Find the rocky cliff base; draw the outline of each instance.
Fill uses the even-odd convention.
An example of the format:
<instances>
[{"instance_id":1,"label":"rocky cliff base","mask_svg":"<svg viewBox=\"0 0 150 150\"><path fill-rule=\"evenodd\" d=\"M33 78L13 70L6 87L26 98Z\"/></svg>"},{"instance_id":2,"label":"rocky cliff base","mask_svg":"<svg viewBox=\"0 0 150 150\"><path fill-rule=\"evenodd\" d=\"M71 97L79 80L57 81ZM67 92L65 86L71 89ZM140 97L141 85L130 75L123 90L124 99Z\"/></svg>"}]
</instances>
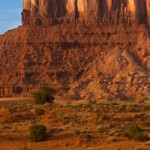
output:
<instances>
[{"instance_id":1,"label":"rocky cliff base","mask_svg":"<svg viewBox=\"0 0 150 150\"><path fill-rule=\"evenodd\" d=\"M50 26L25 26L25 25L10 31L0 36L0 79L0 86L32 87L37 88L44 86L47 86L55 88L57 92L57 96L63 99L126 99L141 99L149 96L150 90L150 34L150 30L146 27L141 26L135 27L114 26L112 27L103 28L83 26L79 26L63 25L48 27Z\"/></svg>"}]
</instances>

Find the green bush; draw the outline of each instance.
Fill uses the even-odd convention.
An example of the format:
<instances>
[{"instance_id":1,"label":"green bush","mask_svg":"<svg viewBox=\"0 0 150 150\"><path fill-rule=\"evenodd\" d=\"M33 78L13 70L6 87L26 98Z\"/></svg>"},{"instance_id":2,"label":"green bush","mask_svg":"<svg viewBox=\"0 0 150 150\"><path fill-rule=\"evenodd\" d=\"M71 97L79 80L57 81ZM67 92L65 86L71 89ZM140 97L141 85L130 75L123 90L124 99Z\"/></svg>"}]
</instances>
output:
<instances>
[{"instance_id":1,"label":"green bush","mask_svg":"<svg viewBox=\"0 0 150 150\"><path fill-rule=\"evenodd\" d=\"M147 135L146 135L141 127L139 127L137 123L133 123L129 125L128 130L128 136L133 139L139 141L145 141L149 139Z\"/></svg>"},{"instance_id":2,"label":"green bush","mask_svg":"<svg viewBox=\"0 0 150 150\"><path fill-rule=\"evenodd\" d=\"M53 94L53 90L49 88L42 88L42 89L35 93L34 93L33 97L34 99L36 104L43 104L48 103L53 104L55 98L54 98Z\"/></svg>"},{"instance_id":3,"label":"green bush","mask_svg":"<svg viewBox=\"0 0 150 150\"><path fill-rule=\"evenodd\" d=\"M36 124L31 126L30 125L29 131L30 129L30 141L33 142L37 142L44 141L46 139L46 135L47 127L43 125L40 125Z\"/></svg>"},{"instance_id":4,"label":"green bush","mask_svg":"<svg viewBox=\"0 0 150 150\"><path fill-rule=\"evenodd\" d=\"M35 111L35 113L37 116L41 116L45 114L45 113L44 109L40 108L36 108Z\"/></svg>"}]
</instances>

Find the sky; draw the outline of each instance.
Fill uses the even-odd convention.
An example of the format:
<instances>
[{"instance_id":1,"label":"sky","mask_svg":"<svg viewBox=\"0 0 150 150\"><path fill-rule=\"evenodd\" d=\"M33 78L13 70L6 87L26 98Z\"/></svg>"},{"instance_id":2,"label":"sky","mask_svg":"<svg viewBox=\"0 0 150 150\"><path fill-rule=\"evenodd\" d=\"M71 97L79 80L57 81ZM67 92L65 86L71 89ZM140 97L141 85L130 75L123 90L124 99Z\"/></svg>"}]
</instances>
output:
<instances>
[{"instance_id":1,"label":"sky","mask_svg":"<svg viewBox=\"0 0 150 150\"><path fill-rule=\"evenodd\" d=\"M22 0L0 0L0 34L2 34L6 32L8 30L18 27L20 24L21 26L21 18L22 4Z\"/></svg>"}]
</instances>

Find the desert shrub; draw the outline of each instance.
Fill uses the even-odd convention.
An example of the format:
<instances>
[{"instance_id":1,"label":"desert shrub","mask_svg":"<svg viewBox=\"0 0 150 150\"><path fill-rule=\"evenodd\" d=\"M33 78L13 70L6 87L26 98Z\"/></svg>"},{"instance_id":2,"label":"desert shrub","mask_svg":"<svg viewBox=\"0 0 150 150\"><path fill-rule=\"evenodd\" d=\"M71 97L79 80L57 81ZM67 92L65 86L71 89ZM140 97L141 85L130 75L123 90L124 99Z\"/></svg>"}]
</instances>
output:
<instances>
[{"instance_id":1,"label":"desert shrub","mask_svg":"<svg viewBox=\"0 0 150 150\"><path fill-rule=\"evenodd\" d=\"M85 106L85 108L89 108L91 112L92 110L93 112L93 105L91 100L89 100Z\"/></svg>"},{"instance_id":2,"label":"desert shrub","mask_svg":"<svg viewBox=\"0 0 150 150\"><path fill-rule=\"evenodd\" d=\"M30 125L29 131L30 129L30 141L33 142L37 142L44 141L46 139L46 135L47 127L43 125L40 125L36 124L31 126Z\"/></svg>"},{"instance_id":3,"label":"desert shrub","mask_svg":"<svg viewBox=\"0 0 150 150\"><path fill-rule=\"evenodd\" d=\"M36 104L43 104L48 103L53 104L55 98L54 98L53 94L53 90L49 88L42 88L42 89L33 94L33 98L34 98Z\"/></svg>"},{"instance_id":4,"label":"desert shrub","mask_svg":"<svg viewBox=\"0 0 150 150\"><path fill-rule=\"evenodd\" d=\"M128 130L128 136L133 139L139 141L144 141L148 140L148 136L146 135L141 127L139 127L137 123L133 123L129 125Z\"/></svg>"},{"instance_id":5,"label":"desert shrub","mask_svg":"<svg viewBox=\"0 0 150 150\"><path fill-rule=\"evenodd\" d=\"M44 109L40 108L36 108L35 110L35 114L38 116L40 116L44 115L45 112Z\"/></svg>"},{"instance_id":6,"label":"desert shrub","mask_svg":"<svg viewBox=\"0 0 150 150\"><path fill-rule=\"evenodd\" d=\"M72 108L72 104L70 100L69 102L68 100L66 108L67 107L68 108Z\"/></svg>"},{"instance_id":7,"label":"desert shrub","mask_svg":"<svg viewBox=\"0 0 150 150\"><path fill-rule=\"evenodd\" d=\"M79 130L75 130L74 133L76 135L80 135L81 133L81 131Z\"/></svg>"},{"instance_id":8,"label":"desert shrub","mask_svg":"<svg viewBox=\"0 0 150 150\"><path fill-rule=\"evenodd\" d=\"M83 108L84 105L83 104L79 104L75 107L79 108Z\"/></svg>"},{"instance_id":9,"label":"desert shrub","mask_svg":"<svg viewBox=\"0 0 150 150\"><path fill-rule=\"evenodd\" d=\"M64 125L66 125L70 123L70 121L68 119L62 118L62 121Z\"/></svg>"}]
</instances>

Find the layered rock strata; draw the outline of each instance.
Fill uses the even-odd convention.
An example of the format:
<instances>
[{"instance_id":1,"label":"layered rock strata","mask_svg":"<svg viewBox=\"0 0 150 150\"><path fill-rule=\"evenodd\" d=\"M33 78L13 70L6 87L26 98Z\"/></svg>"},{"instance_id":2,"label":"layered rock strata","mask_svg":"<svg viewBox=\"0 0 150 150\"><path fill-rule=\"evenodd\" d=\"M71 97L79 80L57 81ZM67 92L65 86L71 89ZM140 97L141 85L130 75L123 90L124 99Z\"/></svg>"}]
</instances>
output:
<instances>
[{"instance_id":1,"label":"layered rock strata","mask_svg":"<svg viewBox=\"0 0 150 150\"><path fill-rule=\"evenodd\" d=\"M40 87L47 86L55 89L57 94L58 98L65 99L119 99L123 100L132 99L141 99L150 96L150 42L149 44L150 36L150 31L140 26L136 28L132 27L115 26L99 28L99 27L78 26L75 31L72 25L65 25L63 24L58 26L22 26L14 30L8 32L1 36L0 37L0 83L0 87L20 87L24 92L24 87L31 87L31 89L39 89ZM4 88L1 89L2 95L8 95L7 90ZM8 94L12 94L10 90Z\"/></svg>"}]
</instances>

